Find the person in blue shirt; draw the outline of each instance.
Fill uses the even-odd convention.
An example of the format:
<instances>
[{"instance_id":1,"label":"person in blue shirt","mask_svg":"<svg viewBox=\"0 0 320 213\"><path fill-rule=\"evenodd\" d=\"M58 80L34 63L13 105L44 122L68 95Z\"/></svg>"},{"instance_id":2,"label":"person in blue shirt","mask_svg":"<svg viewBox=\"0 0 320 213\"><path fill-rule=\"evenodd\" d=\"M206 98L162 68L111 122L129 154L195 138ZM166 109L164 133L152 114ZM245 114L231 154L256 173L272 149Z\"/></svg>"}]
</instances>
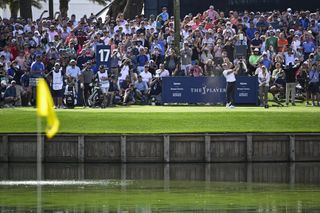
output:
<instances>
[{"instance_id":1,"label":"person in blue shirt","mask_svg":"<svg viewBox=\"0 0 320 213\"><path fill-rule=\"evenodd\" d=\"M309 56L312 52L313 53L316 47L314 42L311 38L306 41L304 43L303 41L302 48L303 46L304 56L305 61Z\"/></svg>"},{"instance_id":2,"label":"person in blue shirt","mask_svg":"<svg viewBox=\"0 0 320 213\"><path fill-rule=\"evenodd\" d=\"M255 28L254 24L251 20L250 23L250 28L247 28L246 33L247 36L250 41L255 38L255 32L257 32L257 28Z\"/></svg>"},{"instance_id":3,"label":"person in blue shirt","mask_svg":"<svg viewBox=\"0 0 320 213\"><path fill-rule=\"evenodd\" d=\"M309 75L308 81L309 79L308 86L308 91L311 95L312 101L312 106L316 106L317 105L319 106L319 70L319 65L317 68L317 63L313 63L310 71L308 77ZM307 105L308 103L308 96L307 98Z\"/></svg>"},{"instance_id":4,"label":"person in blue shirt","mask_svg":"<svg viewBox=\"0 0 320 213\"><path fill-rule=\"evenodd\" d=\"M30 71L31 77L35 78L39 78L40 77L44 74L45 68L45 66L42 61L41 56L42 55L36 55L36 59L31 65L31 73Z\"/></svg>"},{"instance_id":5,"label":"person in blue shirt","mask_svg":"<svg viewBox=\"0 0 320 213\"><path fill-rule=\"evenodd\" d=\"M168 8L164 7L162 9L162 13L161 11L160 15L162 18L162 22L164 23L169 19L169 15L167 11L167 9Z\"/></svg>"},{"instance_id":6,"label":"person in blue shirt","mask_svg":"<svg viewBox=\"0 0 320 213\"><path fill-rule=\"evenodd\" d=\"M263 56L262 60L261 60L263 64L267 69L267 70L271 70L272 63L270 59L269 60L266 52L263 52L262 56Z\"/></svg>"},{"instance_id":7,"label":"person in blue shirt","mask_svg":"<svg viewBox=\"0 0 320 213\"><path fill-rule=\"evenodd\" d=\"M16 83L14 79L13 81L12 79L11 84L5 91L4 96L4 100L7 105L8 103L8 106L14 106L18 100L16 93Z\"/></svg>"}]
</instances>

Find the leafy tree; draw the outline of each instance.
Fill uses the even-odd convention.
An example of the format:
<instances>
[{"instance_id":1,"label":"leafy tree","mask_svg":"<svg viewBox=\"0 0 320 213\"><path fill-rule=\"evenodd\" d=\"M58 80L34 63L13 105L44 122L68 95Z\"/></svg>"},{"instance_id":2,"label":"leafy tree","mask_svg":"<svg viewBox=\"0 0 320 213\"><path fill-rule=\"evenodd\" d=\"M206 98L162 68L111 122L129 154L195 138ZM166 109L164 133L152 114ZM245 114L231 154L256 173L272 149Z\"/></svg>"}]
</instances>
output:
<instances>
[{"instance_id":1,"label":"leafy tree","mask_svg":"<svg viewBox=\"0 0 320 213\"><path fill-rule=\"evenodd\" d=\"M69 4L70 0L59 0L59 6L60 12L62 17L67 17L69 8ZM107 2L111 0L89 0L89 1L103 5L106 5Z\"/></svg>"},{"instance_id":2,"label":"leafy tree","mask_svg":"<svg viewBox=\"0 0 320 213\"><path fill-rule=\"evenodd\" d=\"M0 0L0 7L2 8L6 8L7 4L9 6L11 17L16 18L19 10L20 10L20 16L24 18L32 18L32 6L37 8L40 9L41 9L41 2L46 2L46 0ZM21 11L20 8L23 8Z\"/></svg>"},{"instance_id":3,"label":"leafy tree","mask_svg":"<svg viewBox=\"0 0 320 213\"><path fill-rule=\"evenodd\" d=\"M140 15L143 7L144 1L145 0L114 0L112 3L112 4L109 11L109 15L115 18L119 13L124 13L124 17L127 19L133 19L136 15Z\"/></svg>"}]
</instances>

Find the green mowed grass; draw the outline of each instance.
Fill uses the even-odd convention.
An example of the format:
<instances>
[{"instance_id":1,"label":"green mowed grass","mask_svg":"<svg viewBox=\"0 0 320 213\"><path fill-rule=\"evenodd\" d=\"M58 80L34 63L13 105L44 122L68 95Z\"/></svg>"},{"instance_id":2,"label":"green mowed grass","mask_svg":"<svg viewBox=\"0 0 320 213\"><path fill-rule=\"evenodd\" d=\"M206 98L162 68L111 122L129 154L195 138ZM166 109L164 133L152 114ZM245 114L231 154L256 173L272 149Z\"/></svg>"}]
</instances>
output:
<instances>
[{"instance_id":1,"label":"green mowed grass","mask_svg":"<svg viewBox=\"0 0 320 213\"><path fill-rule=\"evenodd\" d=\"M76 109L60 109L56 111L61 124L59 132L62 133L163 133L194 133L235 132L320 132L320 107L306 107L301 105L294 107L274 107L267 109L259 107L238 107L234 109L226 109L225 107L209 106L140 106L118 107L102 109L74 108ZM36 132L36 110L33 108L17 108L13 109L0 109L0 133L32 133Z\"/></svg>"}]
</instances>

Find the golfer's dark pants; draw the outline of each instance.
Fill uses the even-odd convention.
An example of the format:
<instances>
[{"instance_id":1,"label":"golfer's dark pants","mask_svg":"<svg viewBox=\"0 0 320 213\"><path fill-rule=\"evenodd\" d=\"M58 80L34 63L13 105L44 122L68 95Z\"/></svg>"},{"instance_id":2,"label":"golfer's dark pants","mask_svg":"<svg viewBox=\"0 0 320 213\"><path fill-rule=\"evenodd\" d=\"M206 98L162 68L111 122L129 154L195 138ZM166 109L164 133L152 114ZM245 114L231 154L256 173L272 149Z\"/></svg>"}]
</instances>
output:
<instances>
[{"instance_id":1,"label":"golfer's dark pants","mask_svg":"<svg viewBox=\"0 0 320 213\"><path fill-rule=\"evenodd\" d=\"M236 86L236 82L227 82L227 103L232 103L230 104L234 105L235 93Z\"/></svg>"},{"instance_id":2,"label":"golfer's dark pants","mask_svg":"<svg viewBox=\"0 0 320 213\"><path fill-rule=\"evenodd\" d=\"M85 83L84 84L84 97L85 101L84 99L86 105L88 105L88 99L91 94L91 89L92 89L90 85L91 84Z\"/></svg>"}]
</instances>

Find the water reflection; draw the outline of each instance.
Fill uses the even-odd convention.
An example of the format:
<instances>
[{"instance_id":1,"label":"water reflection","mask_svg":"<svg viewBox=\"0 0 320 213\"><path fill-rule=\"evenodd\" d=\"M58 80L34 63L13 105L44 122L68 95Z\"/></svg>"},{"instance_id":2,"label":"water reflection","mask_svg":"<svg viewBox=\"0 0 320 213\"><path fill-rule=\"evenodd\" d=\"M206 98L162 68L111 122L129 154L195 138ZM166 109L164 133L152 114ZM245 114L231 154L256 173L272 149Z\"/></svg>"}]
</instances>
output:
<instances>
[{"instance_id":1,"label":"water reflection","mask_svg":"<svg viewBox=\"0 0 320 213\"><path fill-rule=\"evenodd\" d=\"M320 163L229 163L207 164L74 164L56 163L54 164L49 163L43 164L42 173L42 180L107 180L111 179L120 180L182 180L220 182L244 182L279 183L291 183L320 184ZM26 163L0 163L0 180L36 180L36 164Z\"/></svg>"},{"instance_id":2,"label":"water reflection","mask_svg":"<svg viewBox=\"0 0 320 213\"><path fill-rule=\"evenodd\" d=\"M93 212L126 212L130 213L179 212L220 212L230 213L261 212L267 213L280 212L301 212L311 213L320 212L320 163L255 163L251 164L239 163L230 163L226 164L43 164L41 212L72 212L76 213ZM9 212L35 212L37 208L36 164L7 164L0 164L0 213Z\"/></svg>"}]
</instances>

